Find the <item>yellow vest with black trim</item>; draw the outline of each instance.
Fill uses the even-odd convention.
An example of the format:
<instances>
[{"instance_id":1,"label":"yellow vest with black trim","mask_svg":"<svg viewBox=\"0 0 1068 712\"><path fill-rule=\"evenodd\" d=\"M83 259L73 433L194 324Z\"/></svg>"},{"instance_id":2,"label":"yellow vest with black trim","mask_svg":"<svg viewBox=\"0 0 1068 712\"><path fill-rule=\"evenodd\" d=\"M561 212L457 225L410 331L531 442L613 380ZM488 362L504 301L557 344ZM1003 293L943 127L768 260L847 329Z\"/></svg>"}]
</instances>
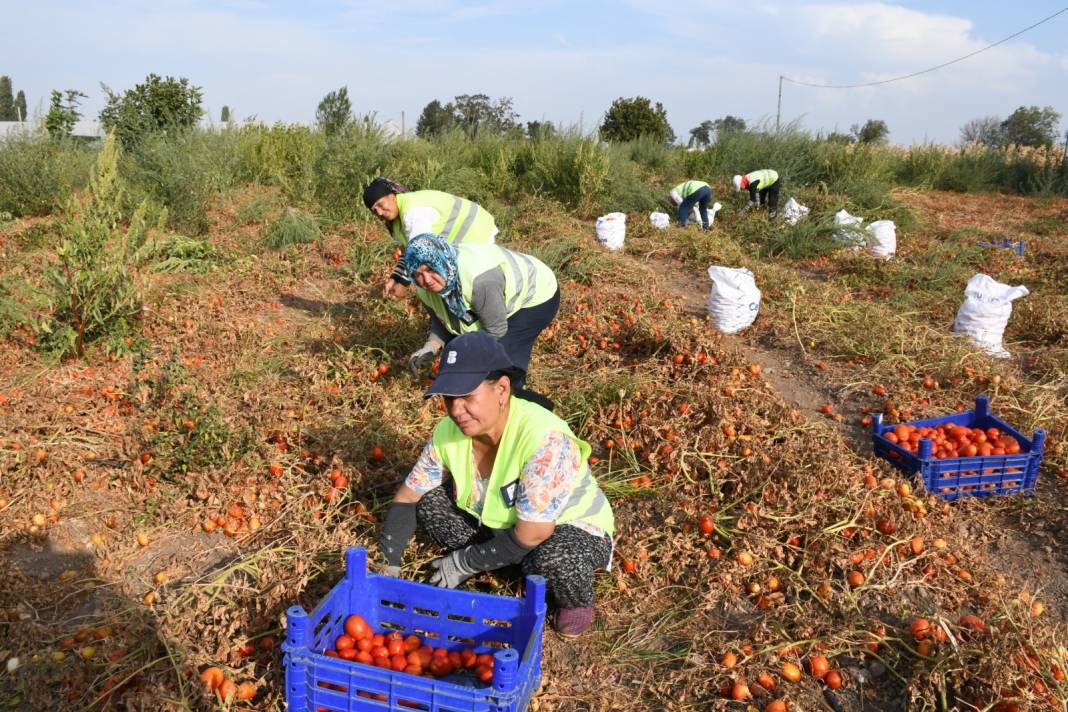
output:
<instances>
[{"instance_id":1,"label":"yellow vest with black trim","mask_svg":"<svg viewBox=\"0 0 1068 712\"><path fill-rule=\"evenodd\" d=\"M581 454L581 470L574 482L563 510L555 521L558 525L573 521L581 521L596 527L611 535L614 531L614 517L610 504L593 476L588 464L591 448L586 442L575 436L566 422L540 406L512 396L508 421L502 434L492 471L488 478L481 514L470 503L474 477L478 475L471 441L449 417L442 420L435 429L432 439L434 449L446 469L450 472L455 485L457 505L479 519L482 524L495 529L509 529L517 522L516 505L518 485L524 467L537 453L547 435L554 432L562 433L578 446Z\"/></svg>"},{"instance_id":2,"label":"yellow vest with black trim","mask_svg":"<svg viewBox=\"0 0 1068 712\"><path fill-rule=\"evenodd\" d=\"M480 206L472 201L439 191L423 190L396 194L399 213L398 218L390 223L389 230L394 239L402 246L406 246L412 236L405 234L403 219L407 211L419 207L429 207L437 211L441 217L433 224L431 232L444 238L455 246L465 242L478 243L491 243L496 229L495 221L492 215Z\"/></svg>"},{"instance_id":3,"label":"yellow vest with black trim","mask_svg":"<svg viewBox=\"0 0 1068 712\"><path fill-rule=\"evenodd\" d=\"M673 189L682 199L685 199L703 187L710 187L708 183L696 180L687 180L677 186Z\"/></svg>"},{"instance_id":4,"label":"yellow vest with black trim","mask_svg":"<svg viewBox=\"0 0 1068 712\"><path fill-rule=\"evenodd\" d=\"M480 275L492 269L502 268L505 279L504 301L509 318L522 308L537 306L551 299L557 290L557 280L551 269L535 257L512 251L495 244L477 244L466 243L456 246L458 271L462 296L466 305L470 308L474 280ZM448 310L443 299L435 293L417 287L416 291L421 301L432 310L449 332L457 335L480 330L479 320L468 324L455 316Z\"/></svg>"},{"instance_id":5,"label":"yellow vest with black trim","mask_svg":"<svg viewBox=\"0 0 1068 712\"><path fill-rule=\"evenodd\" d=\"M771 186L778 180L779 176L775 170L769 169L762 169L746 174L749 184L760 182L759 187L762 190Z\"/></svg>"}]
</instances>

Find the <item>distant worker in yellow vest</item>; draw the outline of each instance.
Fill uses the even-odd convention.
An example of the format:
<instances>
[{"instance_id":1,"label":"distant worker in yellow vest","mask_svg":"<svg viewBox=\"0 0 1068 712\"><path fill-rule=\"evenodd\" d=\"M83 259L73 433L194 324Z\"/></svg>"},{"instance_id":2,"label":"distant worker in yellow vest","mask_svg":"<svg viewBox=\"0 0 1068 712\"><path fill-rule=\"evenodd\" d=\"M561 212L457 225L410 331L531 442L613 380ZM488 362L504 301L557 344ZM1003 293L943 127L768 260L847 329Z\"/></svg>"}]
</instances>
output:
<instances>
[{"instance_id":1,"label":"distant worker in yellow vest","mask_svg":"<svg viewBox=\"0 0 1068 712\"><path fill-rule=\"evenodd\" d=\"M472 332L455 338L446 348L439 375L424 397L443 396L448 417L440 421L411 471L389 505L378 543L388 565L385 573L397 577L411 537L419 527L448 554L432 562L432 583L453 589L478 573L518 564L524 574L545 576L549 594L556 607L555 624L559 633L572 638L589 630L594 618L594 571L609 568L613 549L614 519L612 509L589 468L590 445L576 437L566 422L538 405L514 397L511 383L516 372L503 347L486 332Z\"/></svg>"},{"instance_id":2,"label":"distant worker in yellow vest","mask_svg":"<svg viewBox=\"0 0 1068 712\"><path fill-rule=\"evenodd\" d=\"M368 209L385 222L388 231L401 248L405 248L412 236L428 233L444 236L450 243L458 245L465 243L493 244L498 233L494 217L475 202L443 192L431 190L410 191L401 184L380 176L370 183L363 192L363 200ZM397 299L405 297L411 279L404 271L402 257L384 287L384 295Z\"/></svg>"},{"instance_id":3,"label":"distant worker in yellow vest","mask_svg":"<svg viewBox=\"0 0 1068 712\"><path fill-rule=\"evenodd\" d=\"M709 184L696 180L688 180L681 183L671 190L670 197L674 204L678 206L678 225L683 228L691 217L694 206L698 206L700 215L704 230L710 230L710 222L708 214L708 207L713 195Z\"/></svg>"},{"instance_id":4,"label":"distant worker in yellow vest","mask_svg":"<svg viewBox=\"0 0 1068 712\"><path fill-rule=\"evenodd\" d=\"M535 257L509 250L497 245L463 243L455 246L437 235L425 234L411 238L404 255L405 269L417 286L417 294L430 315L430 336L423 348L410 356L410 366L415 373L430 365L441 348L456 336L475 331L485 332L500 342L518 372L512 381L512 391L518 397L534 401L552 411L553 403L546 398L524 388L533 346L538 336L554 319L559 309L560 293L556 278L551 269Z\"/></svg>"},{"instance_id":5,"label":"distant worker in yellow vest","mask_svg":"<svg viewBox=\"0 0 1068 712\"><path fill-rule=\"evenodd\" d=\"M736 191L747 189L750 197L749 202L743 212L762 207L766 204L769 210L769 219L774 218L777 214L780 190L782 183L777 172L771 169L762 169L743 175L734 175L733 184Z\"/></svg>"}]
</instances>

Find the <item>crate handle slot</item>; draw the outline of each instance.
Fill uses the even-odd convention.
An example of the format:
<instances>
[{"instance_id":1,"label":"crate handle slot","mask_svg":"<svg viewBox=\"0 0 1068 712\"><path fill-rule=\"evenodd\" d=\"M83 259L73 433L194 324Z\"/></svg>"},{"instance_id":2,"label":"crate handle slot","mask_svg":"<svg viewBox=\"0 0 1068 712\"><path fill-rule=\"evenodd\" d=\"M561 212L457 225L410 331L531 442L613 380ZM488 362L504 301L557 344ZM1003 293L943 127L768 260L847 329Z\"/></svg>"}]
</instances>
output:
<instances>
[{"instance_id":1,"label":"crate handle slot","mask_svg":"<svg viewBox=\"0 0 1068 712\"><path fill-rule=\"evenodd\" d=\"M451 613L447 615L448 620L469 623L474 623L475 621L474 617L466 616Z\"/></svg>"},{"instance_id":2,"label":"crate handle slot","mask_svg":"<svg viewBox=\"0 0 1068 712\"><path fill-rule=\"evenodd\" d=\"M435 618L440 616L440 612L428 609L413 607L412 611L417 614L430 617L435 617Z\"/></svg>"},{"instance_id":3,"label":"crate handle slot","mask_svg":"<svg viewBox=\"0 0 1068 712\"><path fill-rule=\"evenodd\" d=\"M379 602L383 605L387 607L399 610L405 610L406 608L405 604L398 602L391 601L383 599Z\"/></svg>"},{"instance_id":4,"label":"crate handle slot","mask_svg":"<svg viewBox=\"0 0 1068 712\"><path fill-rule=\"evenodd\" d=\"M314 628L312 638L317 641L325 629L332 629L341 621L342 616L339 614L332 617L328 615L323 618L318 625Z\"/></svg>"},{"instance_id":5,"label":"crate handle slot","mask_svg":"<svg viewBox=\"0 0 1068 712\"><path fill-rule=\"evenodd\" d=\"M384 621L380 623L381 627L402 632L406 630L405 626L390 622Z\"/></svg>"},{"instance_id":6,"label":"crate handle slot","mask_svg":"<svg viewBox=\"0 0 1068 712\"><path fill-rule=\"evenodd\" d=\"M474 639L461 636L451 635L451 634L447 636L447 639L453 642L457 642L467 644L465 645L473 646L475 642Z\"/></svg>"},{"instance_id":7,"label":"crate handle slot","mask_svg":"<svg viewBox=\"0 0 1068 712\"><path fill-rule=\"evenodd\" d=\"M494 619L486 618L482 621L484 625L488 625L497 627L508 628L512 627L512 623L510 621Z\"/></svg>"},{"instance_id":8,"label":"crate handle slot","mask_svg":"<svg viewBox=\"0 0 1068 712\"><path fill-rule=\"evenodd\" d=\"M439 634L435 632L418 629L413 629L413 634L426 638L432 638L436 639L441 637Z\"/></svg>"},{"instance_id":9,"label":"crate handle slot","mask_svg":"<svg viewBox=\"0 0 1068 712\"><path fill-rule=\"evenodd\" d=\"M494 648L504 650L512 649L508 643L497 641L482 641L482 645L485 647Z\"/></svg>"}]
</instances>

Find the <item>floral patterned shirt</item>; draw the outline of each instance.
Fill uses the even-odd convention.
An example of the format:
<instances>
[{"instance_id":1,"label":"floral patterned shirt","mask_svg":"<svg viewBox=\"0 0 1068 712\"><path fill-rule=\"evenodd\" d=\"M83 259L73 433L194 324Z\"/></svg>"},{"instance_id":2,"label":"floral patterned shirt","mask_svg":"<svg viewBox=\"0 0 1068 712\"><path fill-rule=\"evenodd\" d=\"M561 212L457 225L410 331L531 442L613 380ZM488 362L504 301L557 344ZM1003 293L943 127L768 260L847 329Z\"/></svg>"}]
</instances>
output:
<instances>
[{"instance_id":1,"label":"floral patterned shirt","mask_svg":"<svg viewBox=\"0 0 1068 712\"><path fill-rule=\"evenodd\" d=\"M584 465L578 445L563 432L549 432L533 455L522 468L516 500L516 518L530 522L555 522L563 511L572 490L572 485L581 472ZM446 477L445 468L433 446L432 441L428 441L405 482L408 487L420 495L442 484ZM475 476L469 504L473 510L480 512L485 498L487 480ZM604 536L605 532L598 527L580 520L567 522L596 536Z\"/></svg>"}]
</instances>

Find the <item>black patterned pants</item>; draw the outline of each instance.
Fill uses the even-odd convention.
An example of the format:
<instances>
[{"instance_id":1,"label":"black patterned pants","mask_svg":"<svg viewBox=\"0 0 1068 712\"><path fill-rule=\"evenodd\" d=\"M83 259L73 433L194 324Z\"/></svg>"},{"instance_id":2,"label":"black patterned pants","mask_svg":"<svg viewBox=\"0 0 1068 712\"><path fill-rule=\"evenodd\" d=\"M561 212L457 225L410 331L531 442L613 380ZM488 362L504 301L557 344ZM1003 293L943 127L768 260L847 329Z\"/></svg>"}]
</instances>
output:
<instances>
[{"instance_id":1,"label":"black patterned pants","mask_svg":"<svg viewBox=\"0 0 1068 712\"><path fill-rule=\"evenodd\" d=\"M566 524L557 526L551 536L532 550L520 564L523 575L542 575L546 580L549 594L559 608L578 608L593 605L593 575L596 570L608 567L612 549L609 539L595 536L580 528ZM419 525L436 544L450 551L487 541L497 534L493 529L480 525L476 519L458 507L446 486L439 486L424 494L417 506L417 520Z\"/></svg>"}]
</instances>

